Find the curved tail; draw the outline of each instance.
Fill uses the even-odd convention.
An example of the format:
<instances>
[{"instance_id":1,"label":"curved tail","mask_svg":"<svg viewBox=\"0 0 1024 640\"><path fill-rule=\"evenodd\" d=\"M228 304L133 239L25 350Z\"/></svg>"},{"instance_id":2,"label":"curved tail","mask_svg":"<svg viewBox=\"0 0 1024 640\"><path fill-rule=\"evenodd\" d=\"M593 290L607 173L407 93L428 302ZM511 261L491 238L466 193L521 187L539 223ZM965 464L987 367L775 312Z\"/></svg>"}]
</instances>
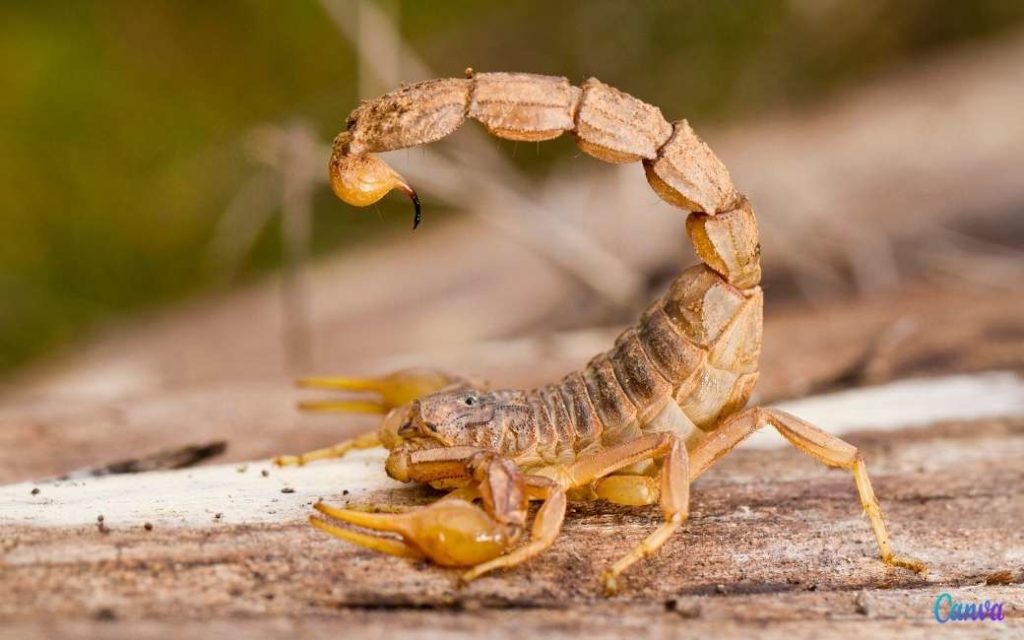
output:
<instances>
[{"instance_id":1,"label":"curved tail","mask_svg":"<svg viewBox=\"0 0 1024 640\"><path fill-rule=\"evenodd\" d=\"M420 221L420 206L415 190L395 171L373 153L427 144L450 135L469 117L480 122L495 136L516 141L538 141L554 139L567 130L573 133L580 148L589 155L610 163L642 161L651 187L665 202L692 212L687 221L687 229L700 260L734 286L747 291L760 282L760 253L756 221L748 200L736 190L723 163L694 132L686 120L669 123L658 108L592 78L575 88L565 78L521 73L479 73L464 79L438 79L409 85L358 106L348 117L347 128L334 141L329 169L332 189L341 200L358 207L372 204L397 187L412 199L416 210L414 228Z\"/></svg>"}]
</instances>

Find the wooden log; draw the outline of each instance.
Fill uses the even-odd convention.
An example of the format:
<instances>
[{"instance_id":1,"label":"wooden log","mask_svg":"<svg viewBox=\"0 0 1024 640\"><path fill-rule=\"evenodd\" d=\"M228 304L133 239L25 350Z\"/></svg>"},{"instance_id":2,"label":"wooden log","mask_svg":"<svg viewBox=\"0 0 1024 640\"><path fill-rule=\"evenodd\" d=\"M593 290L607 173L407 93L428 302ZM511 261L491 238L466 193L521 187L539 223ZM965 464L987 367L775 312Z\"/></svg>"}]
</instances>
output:
<instances>
[{"instance_id":1,"label":"wooden log","mask_svg":"<svg viewBox=\"0 0 1024 640\"><path fill-rule=\"evenodd\" d=\"M789 448L735 452L696 485L691 520L658 554L628 573L621 596L602 599L596 573L657 524L657 508L625 508L586 503L573 505L563 533L550 553L521 567L460 587L456 572L367 552L319 534L301 522L313 499L420 504L432 498L426 491L401 489L382 481L377 453L263 475L257 463L241 471L233 465L49 486L16 485L18 508L11 509L13 487L5 487L0 612L8 630L75 638L104 629L123 635L189 630L199 637L213 637L233 620L254 634L300 631L320 638L333 627L366 634L390 625L397 634L412 633L418 624L429 632L494 633L500 637L553 626L556 637L593 629L598 637L624 637L649 624L673 633L690 629L735 638L759 629L770 638L800 632L926 635L937 628L931 614L935 597L946 590L964 599L1006 601L1007 627L1020 628L1024 543L1013 524L1024 519L1024 420L948 423L911 431L860 434L850 438L866 455L898 549L925 559L932 569L928 578L882 566L848 474L824 468ZM38 511L38 522L11 523L11 513L23 514ZM103 499L76 503L75 496L92 492ZM52 511L64 509L66 520L53 519Z\"/></svg>"}]
</instances>

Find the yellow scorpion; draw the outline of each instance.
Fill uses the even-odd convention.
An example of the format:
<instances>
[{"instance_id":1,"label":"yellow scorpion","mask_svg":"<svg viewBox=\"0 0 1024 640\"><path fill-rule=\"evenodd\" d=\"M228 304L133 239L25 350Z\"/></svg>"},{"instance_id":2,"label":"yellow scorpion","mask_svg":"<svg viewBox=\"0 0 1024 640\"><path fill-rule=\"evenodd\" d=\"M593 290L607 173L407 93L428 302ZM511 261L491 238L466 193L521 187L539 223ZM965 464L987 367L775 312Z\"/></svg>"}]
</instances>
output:
<instances>
[{"instance_id":1,"label":"yellow scorpion","mask_svg":"<svg viewBox=\"0 0 1024 640\"><path fill-rule=\"evenodd\" d=\"M404 87L357 107L334 142L329 169L332 190L346 203L365 207L397 187L413 198L419 223L417 194L398 173L373 154L437 141L453 132L469 117L498 137L518 141L544 141L571 131L583 152L610 163L642 162L651 188L668 203L690 212L685 226L701 263L685 271L608 350L557 383L529 390L489 390L469 380L434 370L407 370L377 378L317 378L306 381L309 386L376 393L374 400L335 402L336 409L386 414L379 430L319 451L276 459L281 466L340 456L353 449L383 446L390 450L385 471L399 481L426 483L451 492L432 505L403 512L375 513L317 504L312 525L334 536L390 555L431 560L441 565L471 567L463 576L466 580L525 562L552 546L562 526L568 499L601 499L624 505L660 504L665 522L601 574L606 594L616 592L619 575L635 562L656 552L687 519L691 483L756 429L769 424L798 449L825 464L850 470L885 564L923 572L923 562L894 552L861 455L854 446L792 415L772 408L745 407L757 380L762 334L762 295L758 232L751 203L735 188L725 167L684 119L670 124L657 108L592 78L575 88L566 78L518 73L478 73L465 78L432 80ZM527 534L530 501L541 503Z\"/></svg>"}]
</instances>

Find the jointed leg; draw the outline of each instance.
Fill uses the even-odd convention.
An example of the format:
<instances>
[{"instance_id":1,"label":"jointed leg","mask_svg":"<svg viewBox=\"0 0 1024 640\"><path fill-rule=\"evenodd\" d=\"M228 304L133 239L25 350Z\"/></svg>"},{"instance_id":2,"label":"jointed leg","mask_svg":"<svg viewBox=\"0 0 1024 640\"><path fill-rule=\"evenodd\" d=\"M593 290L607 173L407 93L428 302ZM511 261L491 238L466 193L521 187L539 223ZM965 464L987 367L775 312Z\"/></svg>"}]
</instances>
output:
<instances>
[{"instance_id":1,"label":"jointed leg","mask_svg":"<svg viewBox=\"0 0 1024 640\"><path fill-rule=\"evenodd\" d=\"M660 491L657 479L653 477L644 475L610 475L594 482L594 493L597 498L619 505L630 506L646 506L658 502Z\"/></svg>"},{"instance_id":2,"label":"jointed leg","mask_svg":"<svg viewBox=\"0 0 1024 640\"><path fill-rule=\"evenodd\" d=\"M607 594L613 594L617 589L617 577L634 563L656 552L682 524L688 516L689 486L690 479L688 454L684 444L674 432L659 430L670 426L685 423L685 417L676 403L669 403L649 426L656 432L601 452L589 458L580 461L571 466L568 474L574 485L585 484L613 473L617 470L639 461L664 457L660 483L660 500L666 521L631 551L602 573L602 580Z\"/></svg>"},{"instance_id":3,"label":"jointed leg","mask_svg":"<svg viewBox=\"0 0 1024 640\"><path fill-rule=\"evenodd\" d=\"M363 434L328 447L296 455L284 455L274 458L274 464L278 466L291 466L296 465L300 466L312 461L333 458L339 458L352 450L374 448L380 446L381 442L377 432Z\"/></svg>"},{"instance_id":4,"label":"jointed leg","mask_svg":"<svg viewBox=\"0 0 1024 640\"><path fill-rule=\"evenodd\" d=\"M606 594L611 595L617 591L617 579L620 574L637 561L654 554L681 526L688 516L689 488L688 454L684 445L677 437L671 437L668 453L665 458L661 474L661 504L665 519L663 523L629 553L620 559L602 573L602 579Z\"/></svg>"},{"instance_id":5,"label":"jointed leg","mask_svg":"<svg viewBox=\"0 0 1024 640\"><path fill-rule=\"evenodd\" d=\"M496 569L512 567L528 560L550 548L561 529L567 504L566 486L582 486L633 463L663 455L667 452L679 450L674 459L685 458L685 448L672 434L654 434L600 453L566 468L562 475L567 481L562 483L539 476L527 476L522 479L526 499L539 499L544 501L535 518L529 542L506 554L474 567L463 576L463 580L471 580ZM666 516L676 522L660 528L635 550L636 557L627 556L610 570L614 576L640 558L650 554L664 542L685 518L685 509L681 511L674 506L680 501L688 501L688 487L678 488L680 478L686 482L685 460L681 471L663 472L663 478L671 476L670 486L662 484L663 504L666 499L672 500L672 516ZM486 485L481 483L484 502L488 504ZM678 465L670 465L676 470Z\"/></svg>"},{"instance_id":6,"label":"jointed leg","mask_svg":"<svg viewBox=\"0 0 1024 640\"><path fill-rule=\"evenodd\" d=\"M441 502L447 500L460 500L468 502L472 502L480 498L480 492L479 487L472 485L467 485L462 487L458 487L450 490L447 494L438 500L437 502Z\"/></svg>"},{"instance_id":7,"label":"jointed leg","mask_svg":"<svg viewBox=\"0 0 1024 640\"><path fill-rule=\"evenodd\" d=\"M537 476L527 476L527 497L539 499L544 501L535 518L531 533L531 539L525 544L506 554L484 563L477 565L463 575L463 580L469 581L496 569L512 567L528 560L542 553L551 547L561 529L564 519L567 503L565 489L553 481Z\"/></svg>"},{"instance_id":8,"label":"jointed leg","mask_svg":"<svg viewBox=\"0 0 1024 640\"><path fill-rule=\"evenodd\" d=\"M879 503L873 491L864 461L856 447L790 414L775 409L753 408L731 416L690 454L691 459L690 480L695 479L757 428L766 423L774 427L791 443L802 451L829 466L843 468L852 471L863 509L868 517L879 548L882 561L889 565L902 567L918 572L926 571L926 565L919 560L893 553Z\"/></svg>"}]
</instances>

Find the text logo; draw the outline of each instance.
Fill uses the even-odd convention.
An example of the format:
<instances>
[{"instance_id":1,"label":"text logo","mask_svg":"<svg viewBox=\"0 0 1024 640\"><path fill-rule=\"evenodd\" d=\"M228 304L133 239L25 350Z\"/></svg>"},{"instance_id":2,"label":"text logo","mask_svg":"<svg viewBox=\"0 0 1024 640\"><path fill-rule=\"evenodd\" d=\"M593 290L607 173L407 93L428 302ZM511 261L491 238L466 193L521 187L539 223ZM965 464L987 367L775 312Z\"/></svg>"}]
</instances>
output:
<instances>
[{"instance_id":1,"label":"text logo","mask_svg":"<svg viewBox=\"0 0 1024 640\"><path fill-rule=\"evenodd\" d=\"M1004 617L1004 603L999 602L995 603L988 600L981 602L958 602L949 593L945 592L936 597L933 609L934 618L941 624L948 622L983 621L987 620L994 621L1002 621Z\"/></svg>"}]
</instances>

